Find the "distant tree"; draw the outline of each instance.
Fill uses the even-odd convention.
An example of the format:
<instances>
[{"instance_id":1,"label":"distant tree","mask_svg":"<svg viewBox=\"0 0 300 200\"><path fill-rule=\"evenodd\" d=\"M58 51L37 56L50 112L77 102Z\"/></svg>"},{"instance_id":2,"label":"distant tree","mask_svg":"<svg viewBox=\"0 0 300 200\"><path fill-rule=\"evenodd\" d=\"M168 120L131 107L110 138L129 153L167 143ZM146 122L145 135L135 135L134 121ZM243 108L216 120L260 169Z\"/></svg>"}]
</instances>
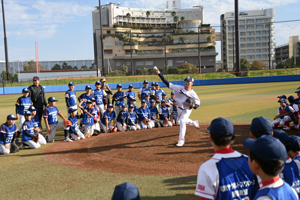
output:
<instances>
[{"instance_id":1,"label":"distant tree","mask_svg":"<svg viewBox=\"0 0 300 200\"><path fill-rule=\"evenodd\" d=\"M170 34L169 36L167 36L166 40L167 44L173 44L173 38Z\"/></svg>"},{"instance_id":2,"label":"distant tree","mask_svg":"<svg viewBox=\"0 0 300 200\"><path fill-rule=\"evenodd\" d=\"M69 65L65 62L63 63L61 68L64 70L71 69L72 69L74 68L70 65Z\"/></svg>"},{"instance_id":3,"label":"distant tree","mask_svg":"<svg viewBox=\"0 0 300 200\"><path fill-rule=\"evenodd\" d=\"M23 64L22 66L25 72L26 71L36 71L36 62L32 60L30 61L28 61L27 64ZM39 68L40 70L44 70L45 68L39 64Z\"/></svg>"},{"instance_id":4,"label":"distant tree","mask_svg":"<svg viewBox=\"0 0 300 200\"><path fill-rule=\"evenodd\" d=\"M142 69L137 69L136 72L137 75L143 75L143 73L144 73Z\"/></svg>"},{"instance_id":5,"label":"distant tree","mask_svg":"<svg viewBox=\"0 0 300 200\"><path fill-rule=\"evenodd\" d=\"M145 67L143 69L143 73L144 75L148 75L149 73L149 69Z\"/></svg>"},{"instance_id":6,"label":"distant tree","mask_svg":"<svg viewBox=\"0 0 300 200\"><path fill-rule=\"evenodd\" d=\"M9 76L11 77L8 79L12 82L17 82L18 80L18 74L11 74L10 72ZM6 72L4 69L1 73L1 78L2 80L6 80Z\"/></svg>"},{"instance_id":7,"label":"distant tree","mask_svg":"<svg viewBox=\"0 0 300 200\"><path fill-rule=\"evenodd\" d=\"M186 39L186 37L184 36L182 36L178 39L180 40L183 45Z\"/></svg>"},{"instance_id":8,"label":"distant tree","mask_svg":"<svg viewBox=\"0 0 300 200\"><path fill-rule=\"evenodd\" d=\"M278 62L276 66L276 69L282 69L286 68L285 63L283 62Z\"/></svg>"},{"instance_id":9,"label":"distant tree","mask_svg":"<svg viewBox=\"0 0 300 200\"><path fill-rule=\"evenodd\" d=\"M124 75L127 75L128 73L128 67L127 66L123 64L124 65L120 68L121 72L123 72Z\"/></svg>"},{"instance_id":10,"label":"distant tree","mask_svg":"<svg viewBox=\"0 0 300 200\"><path fill-rule=\"evenodd\" d=\"M182 71L180 72L185 73L191 74L194 73L198 73L199 71L199 69L193 64L189 63L185 63L180 65L182 66L180 67Z\"/></svg>"},{"instance_id":11,"label":"distant tree","mask_svg":"<svg viewBox=\"0 0 300 200\"><path fill-rule=\"evenodd\" d=\"M85 69L89 68L85 65L81 66L81 69Z\"/></svg>"},{"instance_id":12,"label":"distant tree","mask_svg":"<svg viewBox=\"0 0 300 200\"><path fill-rule=\"evenodd\" d=\"M111 71L111 72L106 75L108 76L119 76L123 73L119 70L114 70L116 71Z\"/></svg>"},{"instance_id":13,"label":"distant tree","mask_svg":"<svg viewBox=\"0 0 300 200\"><path fill-rule=\"evenodd\" d=\"M172 11L171 16L175 17L177 13L175 12L177 11Z\"/></svg>"},{"instance_id":14,"label":"distant tree","mask_svg":"<svg viewBox=\"0 0 300 200\"><path fill-rule=\"evenodd\" d=\"M169 67L165 65L164 65L161 70L162 72L166 74L167 72L168 74L168 71Z\"/></svg>"},{"instance_id":15,"label":"distant tree","mask_svg":"<svg viewBox=\"0 0 300 200\"><path fill-rule=\"evenodd\" d=\"M128 21L128 26L129 24L129 20L131 16L131 15L132 14L128 13L127 12L126 17Z\"/></svg>"},{"instance_id":16,"label":"distant tree","mask_svg":"<svg viewBox=\"0 0 300 200\"><path fill-rule=\"evenodd\" d=\"M211 42L211 37L210 34L207 38L207 42Z\"/></svg>"},{"instance_id":17,"label":"distant tree","mask_svg":"<svg viewBox=\"0 0 300 200\"><path fill-rule=\"evenodd\" d=\"M170 67L168 70L168 74L179 74L179 69L176 67Z\"/></svg>"},{"instance_id":18,"label":"distant tree","mask_svg":"<svg viewBox=\"0 0 300 200\"><path fill-rule=\"evenodd\" d=\"M74 66L73 69L78 69L78 67L76 66Z\"/></svg>"},{"instance_id":19,"label":"distant tree","mask_svg":"<svg viewBox=\"0 0 300 200\"><path fill-rule=\"evenodd\" d=\"M176 29L177 27L177 22L179 21L179 17L177 15L175 16L174 17L174 21L176 24Z\"/></svg>"},{"instance_id":20,"label":"distant tree","mask_svg":"<svg viewBox=\"0 0 300 200\"><path fill-rule=\"evenodd\" d=\"M185 17L183 15L181 18L181 21L184 21L185 19Z\"/></svg>"},{"instance_id":21,"label":"distant tree","mask_svg":"<svg viewBox=\"0 0 300 200\"><path fill-rule=\"evenodd\" d=\"M52 68L52 70L61 70L61 66L59 64L55 64Z\"/></svg>"},{"instance_id":22,"label":"distant tree","mask_svg":"<svg viewBox=\"0 0 300 200\"><path fill-rule=\"evenodd\" d=\"M266 66L266 64L261 61L257 60L255 60L251 65L250 71L251 70L261 70L265 68Z\"/></svg>"},{"instance_id":23,"label":"distant tree","mask_svg":"<svg viewBox=\"0 0 300 200\"><path fill-rule=\"evenodd\" d=\"M249 71L251 67L251 65L248 60L247 60L243 58L241 58L240 61L241 71ZM236 71L236 64L234 64L234 71Z\"/></svg>"},{"instance_id":24,"label":"distant tree","mask_svg":"<svg viewBox=\"0 0 300 200\"><path fill-rule=\"evenodd\" d=\"M150 17L150 11L148 11L147 10L146 15L148 19L148 26L150 24L150 20L149 15Z\"/></svg>"}]
</instances>

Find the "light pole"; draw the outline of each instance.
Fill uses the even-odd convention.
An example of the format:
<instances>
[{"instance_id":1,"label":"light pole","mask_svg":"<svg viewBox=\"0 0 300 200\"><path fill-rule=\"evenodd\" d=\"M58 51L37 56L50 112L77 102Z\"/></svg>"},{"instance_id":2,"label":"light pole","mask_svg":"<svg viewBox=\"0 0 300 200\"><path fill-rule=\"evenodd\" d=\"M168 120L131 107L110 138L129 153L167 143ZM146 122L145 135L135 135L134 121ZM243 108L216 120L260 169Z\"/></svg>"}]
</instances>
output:
<instances>
[{"instance_id":1,"label":"light pole","mask_svg":"<svg viewBox=\"0 0 300 200\"><path fill-rule=\"evenodd\" d=\"M238 0L235 0L235 36L236 44L235 42L236 50L236 66L237 74L239 77L240 73L240 54L239 50L240 52L239 45L239 11Z\"/></svg>"},{"instance_id":2,"label":"light pole","mask_svg":"<svg viewBox=\"0 0 300 200\"><path fill-rule=\"evenodd\" d=\"M5 0L1 0L2 4L2 8L3 22L4 38L5 55L6 69L6 79L9 80L9 66L8 55L7 44L6 31L5 20L4 7L4 3L3 1Z\"/></svg>"},{"instance_id":3,"label":"light pole","mask_svg":"<svg viewBox=\"0 0 300 200\"><path fill-rule=\"evenodd\" d=\"M104 77L105 75L104 59L104 52L103 54L104 49L103 45L103 41L102 26L102 18L101 14L102 16L101 7L101 0L99 0L99 12L100 28L100 39L101 49L101 53L102 69L102 73ZM97 66L97 78L99 75L99 70L98 72L99 65L98 67L99 63L98 61Z\"/></svg>"},{"instance_id":4,"label":"light pole","mask_svg":"<svg viewBox=\"0 0 300 200\"><path fill-rule=\"evenodd\" d=\"M199 73L201 73L201 59L200 44L200 31L201 23L198 27L198 55L199 69Z\"/></svg>"}]
</instances>

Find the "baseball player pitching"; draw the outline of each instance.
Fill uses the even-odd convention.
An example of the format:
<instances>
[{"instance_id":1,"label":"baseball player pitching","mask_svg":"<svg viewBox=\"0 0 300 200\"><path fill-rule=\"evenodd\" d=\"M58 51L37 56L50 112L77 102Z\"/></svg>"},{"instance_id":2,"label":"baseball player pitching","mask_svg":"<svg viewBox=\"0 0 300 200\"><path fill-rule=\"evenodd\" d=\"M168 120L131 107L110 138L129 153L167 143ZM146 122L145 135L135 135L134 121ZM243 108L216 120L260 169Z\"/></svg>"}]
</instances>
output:
<instances>
[{"instance_id":1,"label":"baseball player pitching","mask_svg":"<svg viewBox=\"0 0 300 200\"><path fill-rule=\"evenodd\" d=\"M198 120L193 121L189 117L191 114L193 108L196 109L200 106L200 100L196 93L192 88L193 82L194 84L194 80L193 78L189 76L184 79L185 83L185 86L178 85L174 85L164 78L157 67L154 67L154 70L156 70L156 73L167 86L174 91L175 95L175 99L177 103L178 113L180 125L180 130L178 143L175 145L180 147L184 145L185 144L186 124L193 125L199 129L199 125Z\"/></svg>"}]
</instances>

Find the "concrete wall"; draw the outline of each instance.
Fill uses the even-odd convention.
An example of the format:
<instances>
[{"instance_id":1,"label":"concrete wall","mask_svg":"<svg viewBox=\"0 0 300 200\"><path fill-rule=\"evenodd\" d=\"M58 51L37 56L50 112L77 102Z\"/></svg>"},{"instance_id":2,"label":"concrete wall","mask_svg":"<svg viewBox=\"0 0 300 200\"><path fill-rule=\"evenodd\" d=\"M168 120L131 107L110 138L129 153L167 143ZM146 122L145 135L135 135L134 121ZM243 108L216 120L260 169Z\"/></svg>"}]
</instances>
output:
<instances>
[{"instance_id":1,"label":"concrete wall","mask_svg":"<svg viewBox=\"0 0 300 200\"><path fill-rule=\"evenodd\" d=\"M206 85L212 85L233 84L255 83L274 82L299 81L300 79L300 75L288 75L286 76L281 76L259 77L239 78L217 79L199 80L195 80L194 84L195 86ZM44 86L45 91L46 93L51 92L64 92L68 90L68 86L66 85L52 85L50 86ZM0 94L20 94L22 90L25 87L3 87L5 88L0 88ZM135 87L133 88L139 88L143 87L143 83L141 82L135 82L137 83L121 83L124 89L127 88L131 84ZM86 85L76 85L75 90L78 91L84 91ZM170 81L174 84L180 85L184 85L184 81ZM109 88L115 89L118 83L112 83L108 85L111 87ZM166 86L163 82L159 82L162 87L166 87ZM92 89L96 89L94 85L91 85Z\"/></svg>"}]
</instances>

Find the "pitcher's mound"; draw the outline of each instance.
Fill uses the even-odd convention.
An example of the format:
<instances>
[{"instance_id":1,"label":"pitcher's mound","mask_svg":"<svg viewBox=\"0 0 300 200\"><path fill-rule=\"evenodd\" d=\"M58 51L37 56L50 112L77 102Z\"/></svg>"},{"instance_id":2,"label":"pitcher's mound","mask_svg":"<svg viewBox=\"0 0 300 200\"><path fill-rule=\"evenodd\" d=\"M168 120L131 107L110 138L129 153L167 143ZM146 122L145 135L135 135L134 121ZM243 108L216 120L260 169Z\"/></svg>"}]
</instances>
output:
<instances>
[{"instance_id":1,"label":"pitcher's mound","mask_svg":"<svg viewBox=\"0 0 300 200\"><path fill-rule=\"evenodd\" d=\"M212 157L214 151L210 142L207 126L200 126L200 129L190 126L187 127L186 144L182 147L175 147L178 139L179 127L156 128L152 129L136 131L111 133L103 134L79 141L75 141L72 143L59 142L46 149L45 153L47 158L56 163L67 166L85 170L114 173L127 174L165 175L173 175L182 176L197 175L198 170L200 165ZM248 152L242 145L243 140L250 136L249 125L235 125L235 132L236 138L233 147L236 150L247 154ZM290 131L289 134L295 134L297 131Z\"/></svg>"}]
</instances>

